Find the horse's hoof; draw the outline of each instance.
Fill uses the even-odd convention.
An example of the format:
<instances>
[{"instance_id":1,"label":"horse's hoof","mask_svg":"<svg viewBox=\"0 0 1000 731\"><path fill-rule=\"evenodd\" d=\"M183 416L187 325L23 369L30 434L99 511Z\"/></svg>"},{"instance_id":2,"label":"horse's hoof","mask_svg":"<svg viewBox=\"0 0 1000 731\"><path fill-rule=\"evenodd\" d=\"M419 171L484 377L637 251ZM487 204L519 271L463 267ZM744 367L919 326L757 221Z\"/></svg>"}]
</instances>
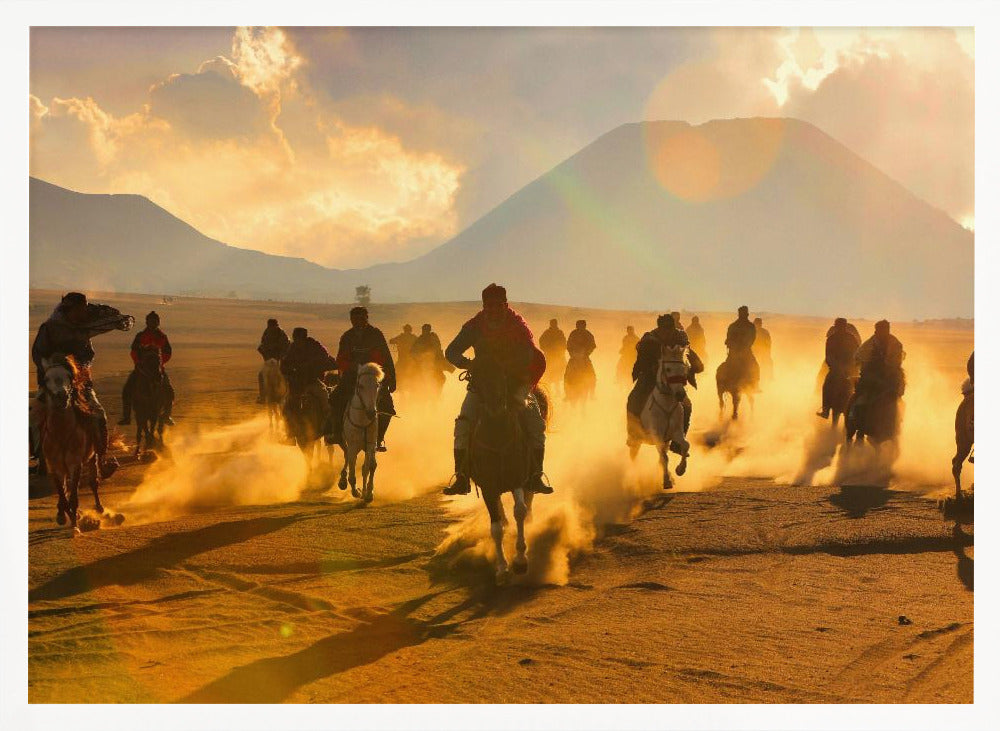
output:
<instances>
[{"instance_id":1,"label":"horse's hoof","mask_svg":"<svg viewBox=\"0 0 1000 731\"><path fill-rule=\"evenodd\" d=\"M505 568L497 570L495 577L495 581L497 586L503 586L509 583L510 578L510 574L507 568Z\"/></svg>"},{"instance_id":2,"label":"horse's hoof","mask_svg":"<svg viewBox=\"0 0 1000 731\"><path fill-rule=\"evenodd\" d=\"M65 525L67 521L67 517L65 513L60 510L57 515L57 524L61 525Z\"/></svg>"},{"instance_id":3,"label":"horse's hoof","mask_svg":"<svg viewBox=\"0 0 1000 731\"><path fill-rule=\"evenodd\" d=\"M361 498L361 494L356 487L352 485L351 488L351 493L354 498Z\"/></svg>"},{"instance_id":4,"label":"horse's hoof","mask_svg":"<svg viewBox=\"0 0 1000 731\"><path fill-rule=\"evenodd\" d=\"M348 485L346 479L341 478L338 483L338 486L340 490L346 490Z\"/></svg>"},{"instance_id":5,"label":"horse's hoof","mask_svg":"<svg viewBox=\"0 0 1000 731\"><path fill-rule=\"evenodd\" d=\"M528 564L526 557L521 558L515 558L511 567L512 572L517 575L523 575L527 572Z\"/></svg>"},{"instance_id":6,"label":"horse's hoof","mask_svg":"<svg viewBox=\"0 0 1000 731\"><path fill-rule=\"evenodd\" d=\"M682 476L685 474L687 467L686 461L681 461L678 465L676 469L676 476Z\"/></svg>"},{"instance_id":7,"label":"horse's hoof","mask_svg":"<svg viewBox=\"0 0 1000 731\"><path fill-rule=\"evenodd\" d=\"M669 480L665 480L663 484L663 489L666 490L671 490L674 486L674 484Z\"/></svg>"},{"instance_id":8,"label":"horse's hoof","mask_svg":"<svg viewBox=\"0 0 1000 731\"><path fill-rule=\"evenodd\" d=\"M363 496L363 502L366 504L370 504L373 500L373 493L369 492L365 492Z\"/></svg>"}]
</instances>

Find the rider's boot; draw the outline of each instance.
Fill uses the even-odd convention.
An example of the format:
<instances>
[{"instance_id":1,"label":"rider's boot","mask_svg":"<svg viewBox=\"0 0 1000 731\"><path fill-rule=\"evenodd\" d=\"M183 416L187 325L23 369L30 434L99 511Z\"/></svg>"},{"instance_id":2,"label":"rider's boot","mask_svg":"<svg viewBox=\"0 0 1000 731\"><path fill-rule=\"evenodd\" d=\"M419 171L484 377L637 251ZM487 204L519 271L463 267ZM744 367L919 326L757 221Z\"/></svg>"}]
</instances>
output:
<instances>
[{"instance_id":1,"label":"rider's boot","mask_svg":"<svg viewBox=\"0 0 1000 731\"><path fill-rule=\"evenodd\" d=\"M172 401L167 406L164 412L163 419L164 424L170 426L175 426L175 423L171 416L172 410Z\"/></svg>"},{"instance_id":2,"label":"rider's boot","mask_svg":"<svg viewBox=\"0 0 1000 731\"><path fill-rule=\"evenodd\" d=\"M467 464L467 450L463 449L454 449L455 475L453 482L442 491L446 495L462 495L469 494L471 490L470 480L467 474L468 469Z\"/></svg>"},{"instance_id":3,"label":"rider's boot","mask_svg":"<svg viewBox=\"0 0 1000 731\"><path fill-rule=\"evenodd\" d=\"M129 425L131 422L131 399L127 389L123 390L122 398L123 414L122 419L118 421L118 425Z\"/></svg>"},{"instance_id":4,"label":"rider's boot","mask_svg":"<svg viewBox=\"0 0 1000 731\"><path fill-rule=\"evenodd\" d=\"M378 452L386 452L387 448L385 445L385 435L390 422L392 418L385 415L380 415L380 420L378 426L378 434L376 450Z\"/></svg>"},{"instance_id":5,"label":"rider's boot","mask_svg":"<svg viewBox=\"0 0 1000 731\"><path fill-rule=\"evenodd\" d=\"M101 479L107 479L112 476L119 466L117 459L114 456L107 453L109 446L109 433L106 419L98 419L97 423L98 429L98 436L95 448L97 455Z\"/></svg>"},{"instance_id":6,"label":"rider's boot","mask_svg":"<svg viewBox=\"0 0 1000 731\"><path fill-rule=\"evenodd\" d=\"M540 494L552 494L554 489L543 481L544 447L537 447L532 450L531 459L531 475L528 480L527 489L532 492Z\"/></svg>"}]
</instances>

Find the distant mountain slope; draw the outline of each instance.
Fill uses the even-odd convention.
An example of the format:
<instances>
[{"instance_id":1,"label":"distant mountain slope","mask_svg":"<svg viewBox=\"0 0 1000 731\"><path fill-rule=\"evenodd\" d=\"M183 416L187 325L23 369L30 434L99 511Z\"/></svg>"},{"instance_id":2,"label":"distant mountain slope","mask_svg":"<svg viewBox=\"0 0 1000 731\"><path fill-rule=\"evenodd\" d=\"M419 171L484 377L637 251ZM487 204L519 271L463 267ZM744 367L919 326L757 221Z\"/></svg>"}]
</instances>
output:
<instances>
[{"instance_id":1,"label":"distant mountain slope","mask_svg":"<svg viewBox=\"0 0 1000 731\"><path fill-rule=\"evenodd\" d=\"M353 271L329 270L304 261L235 249L205 237L143 198L135 196L83 196L32 180L31 286L40 287L82 282L94 288L157 292L186 292L343 301L351 298L355 284L368 283L380 301L447 301L474 299L490 280L507 283L511 299L610 308L729 310L743 303L758 311L906 318L971 316L973 312L973 235L815 127L797 120L741 119L714 121L695 127L679 122L649 122L625 125L607 134L522 189L438 249L412 261ZM83 249L109 261L96 268L75 254Z\"/></svg>"}]
</instances>

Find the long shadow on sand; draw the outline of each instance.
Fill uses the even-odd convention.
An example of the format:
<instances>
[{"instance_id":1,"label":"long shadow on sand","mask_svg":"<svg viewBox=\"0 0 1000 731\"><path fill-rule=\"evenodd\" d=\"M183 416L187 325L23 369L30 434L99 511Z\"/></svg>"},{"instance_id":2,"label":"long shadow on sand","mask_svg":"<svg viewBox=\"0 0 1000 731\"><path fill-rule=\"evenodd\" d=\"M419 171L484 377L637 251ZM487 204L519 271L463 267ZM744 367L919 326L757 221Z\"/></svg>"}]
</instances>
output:
<instances>
[{"instance_id":1,"label":"long shadow on sand","mask_svg":"<svg viewBox=\"0 0 1000 731\"><path fill-rule=\"evenodd\" d=\"M972 544L972 537L965 533L962 529L960 524L956 522L953 529L953 536L955 540L954 552L957 559L957 575L959 579L968 591L974 591L974 560L965 554L965 546Z\"/></svg>"},{"instance_id":2,"label":"long shadow on sand","mask_svg":"<svg viewBox=\"0 0 1000 731\"><path fill-rule=\"evenodd\" d=\"M238 544L282 529L302 520L326 517L330 511L323 511L276 517L260 517L216 524L193 530L157 537L148 544L131 551L70 569L30 591L29 602L59 599L83 593L103 586L116 585L126 586L154 577L158 570L175 566L193 556L227 546Z\"/></svg>"},{"instance_id":3,"label":"long shadow on sand","mask_svg":"<svg viewBox=\"0 0 1000 731\"><path fill-rule=\"evenodd\" d=\"M471 596L427 620L413 619L410 615L429 601L453 590L445 589L421 596L400 604L396 609L347 631L331 635L298 652L288 655L258 660L233 670L226 675L181 699L180 703L281 703L303 685L368 664L403 648L418 645L431 638L444 638L458 630L464 623L489 613L488 605L483 604L480 597ZM449 622L457 615L470 609L478 610L461 622Z\"/></svg>"},{"instance_id":4,"label":"long shadow on sand","mask_svg":"<svg viewBox=\"0 0 1000 731\"><path fill-rule=\"evenodd\" d=\"M890 498L896 493L882 486L854 485L842 485L839 492L831 494L828 498L829 502L842 510L851 518L864 518L869 511L879 509L886 505Z\"/></svg>"}]
</instances>

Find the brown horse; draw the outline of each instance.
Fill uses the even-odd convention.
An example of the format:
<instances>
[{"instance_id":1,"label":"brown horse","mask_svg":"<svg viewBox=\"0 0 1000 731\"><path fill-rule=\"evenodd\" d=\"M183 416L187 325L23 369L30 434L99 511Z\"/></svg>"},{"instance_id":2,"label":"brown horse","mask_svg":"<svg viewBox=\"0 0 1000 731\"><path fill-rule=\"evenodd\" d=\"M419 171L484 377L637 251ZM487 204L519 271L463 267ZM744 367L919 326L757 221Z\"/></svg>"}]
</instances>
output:
<instances>
[{"instance_id":1,"label":"brown horse","mask_svg":"<svg viewBox=\"0 0 1000 731\"><path fill-rule=\"evenodd\" d=\"M724 395L728 393L732 401L732 420L738 419L741 396L746 395L753 409L753 396L757 391L760 378L759 366L751 354L741 354L730 352L725 361L717 368L716 379L720 416L725 408Z\"/></svg>"},{"instance_id":2,"label":"brown horse","mask_svg":"<svg viewBox=\"0 0 1000 731\"><path fill-rule=\"evenodd\" d=\"M69 519L70 525L76 528L78 516L78 492L80 483L85 474L93 492L96 512L104 514L98 493L99 474L96 447L98 437L97 428L86 400L86 375L76 364L72 357L58 354L42 361L44 383L43 398L36 399L34 417L38 428L41 451L58 494L57 521L61 526Z\"/></svg>"},{"instance_id":3,"label":"brown horse","mask_svg":"<svg viewBox=\"0 0 1000 731\"><path fill-rule=\"evenodd\" d=\"M833 428L837 426L841 416L847 413L848 405L854 392L855 382L849 369L839 367L828 371L824 379L822 387L823 402L830 410Z\"/></svg>"},{"instance_id":4,"label":"brown horse","mask_svg":"<svg viewBox=\"0 0 1000 731\"><path fill-rule=\"evenodd\" d=\"M974 462L971 454L974 443L974 400L973 385L971 381L967 379L962 388L963 398L956 411L955 424L956 454L952 461L952 472L955 482L956 491L955 496L956 500L962 500L961 479L962 466L967 457L969 462Z\"/></svg>"},{"instance_id":5,"label":"brown horse","mask_svg":"<svg viewBox=\"0 0 1000 731\"><path fill-rule=\"evenodd\" d=\"M596 373L589 356L579 355L574 355L569 358L564 375L564 388L565 400L572 404L577 403L585 407L586 403L594 397L596 386Z\"/></svg>"}]
</instances>

